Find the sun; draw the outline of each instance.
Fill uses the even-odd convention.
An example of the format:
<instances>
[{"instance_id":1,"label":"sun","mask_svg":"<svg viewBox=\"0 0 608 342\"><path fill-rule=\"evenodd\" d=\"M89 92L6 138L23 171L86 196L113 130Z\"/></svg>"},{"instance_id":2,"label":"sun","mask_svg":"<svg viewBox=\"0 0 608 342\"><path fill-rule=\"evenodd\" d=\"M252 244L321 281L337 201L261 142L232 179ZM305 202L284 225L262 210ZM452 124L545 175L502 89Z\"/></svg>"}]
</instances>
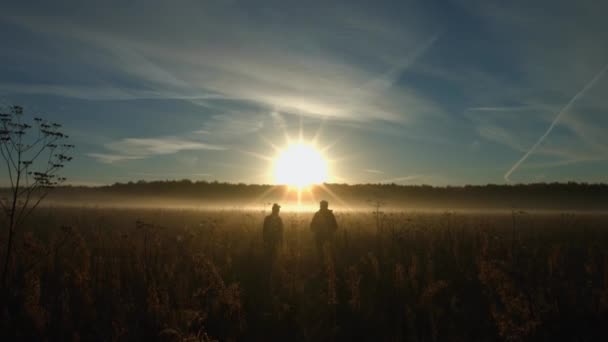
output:
<instances>
[{"instance_id":1,"label":"sun","mask_svg":"<svg viewBox=\"0 0 608 342\"><path fill-rule=\"evenodd\" d=\"M300 189L313 185L324 183L328 177L328 171L327 162L320 152L316 150L313 146L302 143L288 145L288 147L280 152L274 160L274 176L276 184L288 185Z\"/></svg>"}]
</instances>

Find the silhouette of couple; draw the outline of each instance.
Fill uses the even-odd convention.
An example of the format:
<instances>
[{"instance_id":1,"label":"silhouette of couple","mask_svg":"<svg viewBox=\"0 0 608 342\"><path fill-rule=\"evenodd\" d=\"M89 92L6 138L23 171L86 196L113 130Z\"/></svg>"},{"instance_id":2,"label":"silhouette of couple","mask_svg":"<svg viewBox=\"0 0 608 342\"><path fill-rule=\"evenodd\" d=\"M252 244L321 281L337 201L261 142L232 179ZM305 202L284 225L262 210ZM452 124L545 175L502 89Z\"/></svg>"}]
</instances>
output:
<instances>
[{"instance_id":1,"label":"silhouette of couple","mask_svg":"<svg viewBox=\"0 0 608 342\"><path fill-rule=\"evenodd\" d=\"M338 227L333 211L328 209L328 202L323 199L320 203L320 209L314 215L310 224L310 228L313 234L316 245L318 258L322 259L324 255L324 249L331 248L334 234ZM274 260L283 242L283 231L284 229L282 220L279 215L280 205L275 203L272 207L272 213L265 217L263 229L263 237L265 253L270 262Z\"/></svg>"}]
</instances>

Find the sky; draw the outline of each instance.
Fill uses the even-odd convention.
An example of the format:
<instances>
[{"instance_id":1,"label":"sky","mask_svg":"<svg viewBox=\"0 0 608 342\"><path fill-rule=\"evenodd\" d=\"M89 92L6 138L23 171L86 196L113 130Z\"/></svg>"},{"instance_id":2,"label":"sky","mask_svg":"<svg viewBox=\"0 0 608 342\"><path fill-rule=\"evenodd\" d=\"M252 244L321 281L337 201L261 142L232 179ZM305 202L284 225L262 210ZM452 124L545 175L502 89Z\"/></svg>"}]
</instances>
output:
<instances>
[{"instance_id":1,"label":"sky","mask_svg":"<svg viewBox=\"0 0 608 342\"><path fill-rule=\"evenodd\" d=\"M246 1L55 1L49 2L3 1L0 5L0 106L22 105L27 113L62 123L75 148L73 161L63 172L72 184L96 185L139 180L183 179L272 184L271 160L286 143L286 136L315 142L329 160L329 182L451 185L581 181L586 182L608 182L608 39L608 2L596 1Z\"/></svg>"}]
</instances>

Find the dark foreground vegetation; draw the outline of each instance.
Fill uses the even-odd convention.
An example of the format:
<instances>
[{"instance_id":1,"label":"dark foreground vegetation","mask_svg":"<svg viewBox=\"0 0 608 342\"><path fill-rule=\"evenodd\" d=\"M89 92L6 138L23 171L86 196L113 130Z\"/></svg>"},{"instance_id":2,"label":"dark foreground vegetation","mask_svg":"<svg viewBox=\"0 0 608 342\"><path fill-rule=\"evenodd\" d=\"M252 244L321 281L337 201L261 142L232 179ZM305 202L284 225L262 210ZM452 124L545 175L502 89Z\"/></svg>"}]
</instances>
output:
<instances>
[{"instance_id":1,"label":"dark foreground vegetation","mask_svg":"<svg viewBox=\"0 0 608 342\"><path fill-rule=\"evenodd\" d=\"M470 341L497 340L509 341L546 340L594 341L604 339L608 321L608 216L596 214L540 214L517 212L503 214L353 213L336 215L339 225L334 248L318 258L308 227L310 214L282 213L285 226L285 245L276 262L268 266L262 248L261 234L262 212L83 209L41 209L33 214L17 239L9 290L2 296L8 303L1 314L2 341L23 340L89 341L158 340L278 340L303 341L350 340Z\"/></svg>"}]
</instances>

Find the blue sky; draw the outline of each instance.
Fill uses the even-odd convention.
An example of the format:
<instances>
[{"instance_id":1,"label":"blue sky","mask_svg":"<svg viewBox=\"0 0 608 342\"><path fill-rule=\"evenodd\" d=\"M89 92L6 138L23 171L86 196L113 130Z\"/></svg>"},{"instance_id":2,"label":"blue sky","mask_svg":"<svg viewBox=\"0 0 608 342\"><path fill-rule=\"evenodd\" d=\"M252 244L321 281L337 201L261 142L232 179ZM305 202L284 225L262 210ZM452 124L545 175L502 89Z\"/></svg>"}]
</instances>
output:
<instances>
[{"instance_id":1,"label":"blue sky","mask_svg":"<svg viewBox=\"0 0 608 342\"><path fill-rule=\"evenodd\" d=\"M103 184L133 180L182 179L259 183L271 183L269 158L276 154L270 145L285 146L285 133L296 138L301 127L305 140L316 138L330 160L330 181L447 185L551 181L608 182L608 76L607 3L599 1L344 1L104 1L2 2L0 9L0 105L21 104L30 112L63 123L76 148L74 161L64 173L75 184Z\"/></svg>"}]
</instances>

